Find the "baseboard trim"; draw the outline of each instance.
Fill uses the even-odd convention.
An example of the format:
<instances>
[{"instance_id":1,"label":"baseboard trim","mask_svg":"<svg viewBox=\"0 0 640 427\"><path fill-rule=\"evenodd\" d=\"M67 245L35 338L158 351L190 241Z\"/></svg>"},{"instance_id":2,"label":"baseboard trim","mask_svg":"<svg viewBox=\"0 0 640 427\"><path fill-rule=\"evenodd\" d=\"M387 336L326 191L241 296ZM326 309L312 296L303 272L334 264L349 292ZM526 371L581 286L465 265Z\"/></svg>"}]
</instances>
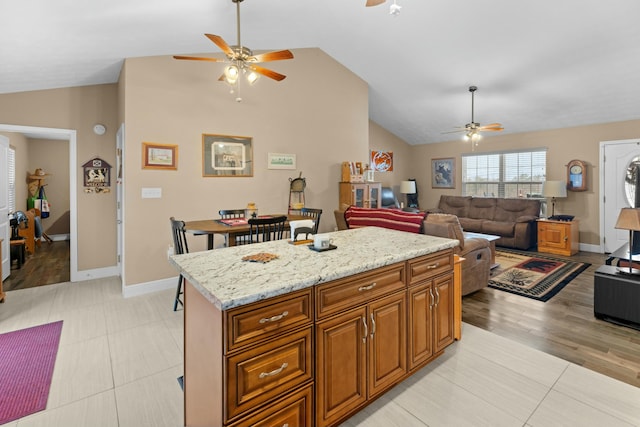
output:
<instances>
[{"instance_id":1,"label":"baseboard trim","mask_svg":"<svg viewBox=\"0 0 640 427\"><path fill-rule=\"evenodd\" d=\"M119 272L116 266L111 266L113 267L108 267L95 269L85 270L78 271L76 275L72 273L71 281L75 282L96 279L111 277L115 276L119 276Z\"/></svg>"},{"instance_id":2,"label":"baseboard trim","mask_svg":"<svg viewBox=\"0 0 640 427\"><path fill-rule=\"evenodd\" d=\"M601 248L599 245L595 245L589 244L580 243L579 248L580 251L590 252L597 253L602 253Z\"/></svg>"},{"instance_id":3,"label":"baseboard trim","mask_svg":"<svg viewBox=\"0 0 640 427\"><path fill-rule=\"evenodd\" d=\"M123 286L123 297L126 298L137 296L168 289L175 289L177 285L178 276L173 277L149 282Z\"/></svg>"},{"instance_id":4,"label":"baseboard trim","mask_svg":"<svg viewBox=\"0 0 640 427\"><path fill-rule=\"evenodd\" d=\"M69 241L70 239L70 234L57 234L53 235L46 235L53 241ZM46 242L46 241L43 237L41 240L42 242Z\"/></svg>"}]
</instances>

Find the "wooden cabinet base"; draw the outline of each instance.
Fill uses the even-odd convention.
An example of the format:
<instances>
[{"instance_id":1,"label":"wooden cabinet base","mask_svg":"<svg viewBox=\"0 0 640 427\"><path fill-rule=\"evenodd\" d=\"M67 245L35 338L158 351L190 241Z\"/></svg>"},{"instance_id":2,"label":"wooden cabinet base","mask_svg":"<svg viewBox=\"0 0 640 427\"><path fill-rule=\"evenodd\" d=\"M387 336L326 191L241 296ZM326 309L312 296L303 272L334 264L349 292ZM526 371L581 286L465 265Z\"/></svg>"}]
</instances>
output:
<instances>
[{"instance_id":1,"label":"wooden cabinet base","mask_svg":"<svg viewBox=\"0 0 640 427\"><path fill-rule=\"evenodd\" d=\"M349 418L442 353L454 338L454 259L452 250L444 250L433 254L363 272L301 290L223 311L217 308L186 279L184 289L184 391L185 425L190 427L207 426L248 427L252 426L333 427Z\"/></svg>"}]
</instances>

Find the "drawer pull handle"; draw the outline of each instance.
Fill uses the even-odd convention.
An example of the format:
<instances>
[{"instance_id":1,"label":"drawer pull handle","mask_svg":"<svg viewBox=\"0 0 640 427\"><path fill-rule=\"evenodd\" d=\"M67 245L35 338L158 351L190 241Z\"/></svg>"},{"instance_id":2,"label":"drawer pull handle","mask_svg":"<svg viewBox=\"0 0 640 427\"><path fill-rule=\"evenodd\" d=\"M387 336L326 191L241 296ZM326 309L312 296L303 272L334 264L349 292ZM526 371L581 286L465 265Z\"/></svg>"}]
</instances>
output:
<instances>
[{"instance_id":1,"label":"drawer pull handle","mask_svg":"<svg viewBox=\"0 0 640 427\"><path fill-rule=\"evenodd\" d=\"M438 267L439 267L439 262L434 263L436 264L432 264L427 266L427 270L434 269Z\"/></svg>"},{"instance_id":2,"label":"drawer pull handle","mask_svg":"<svg viewBox=\"0 0 640 427\"><path fill-rule=\"evenodd\" d=\"M365 344L368 333L368 328L365 317L363 316L362 315L361 319L364 326L364 335L362 338L363 344L364 342Z\"/></svg>"},{"instance_id":3,"label":"drawer pull handle","mask_svg":"<svg viewBox=\"0 0 640 427\"><path fill-rule=\"evenodd\" d=\"M282 314L273 316L269 318L263 318L259 320L259 323L262 324L269 322L274 322L278 321L282 319L289 314L288 311L284 311Z\"/></svg>"},{"instance_id":4,"label":"drawer pull handle","mask_svg":"<svg viewBox=\"0 0 640 427\"><path fill-rule=\"evenodd\" d=\"M371 312L370 316L371 324L372 324L372 328L371 335L370 334L371 339L373 339L376 331L376 325L373 312L372 314Z\"/></svg>"},{"instance_id":5,"label":"drawer pull handle","mask_svg":"<svg viewBox=\"0 0 640 427\"><path fill-rule=\"evenodd\" d=\"M266 377L274 376L281 373L284 369L288 367L288 363L284 362L281 366L281 367L274 370L270 372L263 372L259 374L259 378L262 379Z\"/></svg>"},{"instance_id":6,"label":"drawer pull handle","mask_svg":"<svg viewBox=\"0 0 640 427\"><path fill-rule=\"evenodd\" d=\"M362 286L358 288L358 291L362 292L363 291L367 291L372 289L378 284L375 282L370 285L366 286Z\"/></svg>"}]
</instances>

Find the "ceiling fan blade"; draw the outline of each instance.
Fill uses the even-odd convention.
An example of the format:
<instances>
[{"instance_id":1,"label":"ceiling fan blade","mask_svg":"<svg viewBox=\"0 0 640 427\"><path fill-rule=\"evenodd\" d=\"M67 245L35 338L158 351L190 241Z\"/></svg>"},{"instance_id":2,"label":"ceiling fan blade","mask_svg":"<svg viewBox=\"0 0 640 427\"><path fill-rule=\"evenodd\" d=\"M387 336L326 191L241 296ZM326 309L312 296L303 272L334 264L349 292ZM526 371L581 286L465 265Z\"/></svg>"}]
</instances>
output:
<instances>
[{"instance_id":1,"label":"ceiling fan blade","mask_svg":"<svg viewBox=\"0 0 640 427\"><path fill-rule=\"evenodd\" d=\"M492 123L494 124L491 124L479 127L479 129L477 130L484 131L500 131L504 130L503 126L501 124L497 123Z\"/></svg>"},{"instance_id":2,"label":"ceiling fan blade","mask_svg":"<svg viewBox=\"0 0 640 427\"><path fill-rule=\"evenodd\" d=\"M376 6L384 3L387 0L367 0L366 5L366 7Z\"/></svg>"},{"instance_id":3,"label":"ceiling fan blade","mask_svg":"<svg viewBox=\"0 0 640 427\"><path fill-rule=\"evenodd\" d=\"M253 65L249 65L249 68L254 71L269 78L273 79L277 81L281 81L287 77L284 75L268 69L255 65L251 64Z\"/></svg>"},{"instance_id":4,"label":"ceiling fan blade","mask_svg":"<svg viewBox=\"0 0 640 427\"><path fill-rule=\"evenodd\" d=\"M173 57L174 59L185 60L193 60L204 61L219 62L223 62L223 60L217 58L211 57L198 57L184 56L174 55Z\"/></svg>"},{"instance_id":5,"label":"ceiling fan blade","mask_svg":"<svg viewBox=\"0 0 640 427\"><path fill-rule=\"evenodd\" d=\"M220 48L227 56L232 57L236 54L235 53L227 43L219 36L210 34L206 34L204 35L208 38Z\"/></svg>"},{"instance_id":6,"label":"ceiling fan blade","mask_svg":"<svg viewBox=\"0 0 640 427\"><path fill-rule=\"evenodd\" d=\"M247 61L254 62L268 62L272 61L292 59L294 56L290 50L283 50L277 51L269 52L252 56L247 59Z\"/></svg>"},{"instance_id":7,"label":"ceiling fan blade","mask_svg":"<svg viewBox=\"0 0 640 427\"><path fill-rule=\"evenodd\" d=\"M444 132L441 132L441 134L445 134L456 133L463 132L467 131L467 129L461 128L457 130L448 131Z\"/></svg>"}]
</instances>

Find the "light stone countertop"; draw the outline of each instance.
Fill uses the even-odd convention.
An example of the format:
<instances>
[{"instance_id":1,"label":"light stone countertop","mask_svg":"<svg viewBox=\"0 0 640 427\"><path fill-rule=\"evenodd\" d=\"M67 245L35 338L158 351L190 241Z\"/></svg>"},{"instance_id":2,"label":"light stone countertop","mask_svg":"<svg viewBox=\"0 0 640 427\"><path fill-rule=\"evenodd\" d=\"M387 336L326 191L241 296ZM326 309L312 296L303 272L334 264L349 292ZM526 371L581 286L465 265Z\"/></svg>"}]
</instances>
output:
<instances>
[{"instance_id":1,"label":"light stone countertop","mask_svg":"<svg viewBox=\"0 0 640 427\"><path fill-rule=\"evenodd\" d=\"M212 303L221 310L225 310L305 288L453 247L459 243L454 240L375 227L366 227L328 233L337 249L319 252L310 249L306 244L294 245L285 240L267 242L172 256L169 260L182 274L191 283ZM276 254L278 258L267 263L241 261L242 257L261 252Z\"/></svg>"}]
</instances>

